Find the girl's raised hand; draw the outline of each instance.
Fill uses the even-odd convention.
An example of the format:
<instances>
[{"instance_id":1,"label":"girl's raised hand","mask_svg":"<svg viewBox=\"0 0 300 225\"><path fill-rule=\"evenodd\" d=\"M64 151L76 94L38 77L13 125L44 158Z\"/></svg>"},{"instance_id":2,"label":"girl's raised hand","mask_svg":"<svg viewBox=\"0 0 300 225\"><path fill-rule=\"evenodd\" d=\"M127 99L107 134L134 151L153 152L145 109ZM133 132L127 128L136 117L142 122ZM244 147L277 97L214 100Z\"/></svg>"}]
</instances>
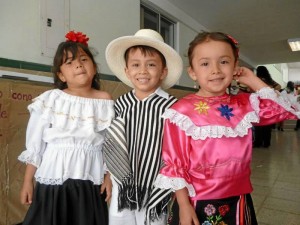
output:
<instances>
[{"instance_id":1,"label":"girl's raised hand","mask_svg":"<svg viewBox=\"0 0 300 225\"><path fill-rule=\"evenodd\" d=\"M235 73L233 77L236 81L247 86L254 91L257 91L264 87L268 87L268 85L266 84L259 78L254 74L254 72L249 69L245 67L238 67L237 69L236 67Z\"/></svg>"}]
</instances>

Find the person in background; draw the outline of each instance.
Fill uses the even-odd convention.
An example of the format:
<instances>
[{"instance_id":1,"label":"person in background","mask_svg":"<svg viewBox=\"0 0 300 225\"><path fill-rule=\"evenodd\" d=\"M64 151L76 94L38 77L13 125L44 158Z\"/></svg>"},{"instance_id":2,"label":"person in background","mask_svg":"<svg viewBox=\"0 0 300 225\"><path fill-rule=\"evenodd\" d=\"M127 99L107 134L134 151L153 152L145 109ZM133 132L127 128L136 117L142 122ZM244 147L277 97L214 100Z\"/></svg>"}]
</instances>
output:
<instances>
[{"instance_id":1,"label":"person in background","mask_svg":"<svg viewBox=\"0 0 300 225\"><path fill-rule=\"evenodd\" d=\"M182 59L176 51L165 43L163 39L159 33L150 29L141 29L132 36L128 36L120 37L110 42L106 49L106 59L109 67L116 76L127 85L134 89L116 99L115 105L116 117L108 131L104 149L105 159L113 181L112 198L109 210L109 225L144 225L145 222L155 225L165 225L167 217L163 212L172 193L164 191L160 192L155 192L153 184L161 166L161 148L163 125L163 120L161 116L177 99L163 90L172 87L178 80L182 72ZM154 221L150 220L147 213L147 209L152 206L154 202L156 213L160 216Z\"/></svg>"},{"instance_id":2,"label":"person in background","mask_svg":"<svg viewBox=\"0 0 300 225\"><path fill-rule=\"evenodd\" d=\"M260 79L249 69L238 66L238 60L239 50L237 41L229 35L219 32L202 32L196 36L189 46L188 53L189 62L188 73L191 79L199 83L200 88L197 92L186 96L179 100L162 114L165 121L163 140L163 155L164 165L156 179L155 186L162 189L169 189L175 192L179 208L180 225L224 224L237 225L256 225L257 223L254 209L250 193L253 189L250 181L252 149L252 126L257 123L262 125L271 124L284 119L300 117L300 112L295 111L271 88ZM236 95L227 94L226 91L233 79L255 91L251 94L242 92Z\"/></svg>"},{"instance_id":3,"label":"person in background","mask_svg":"<svg viewBox=\"0 0 300 225\"><path fill-rule=\"evenodd\" d=\"M294 83L292 81L288 81L286 88L282 89L280 90L282 91L280 91L283 96L286 96L289 101L293 102L294 100ZM285 131L283 130L284 122L285 121L282 121L277 124L277 129L280 131Z\"/></svg>"},{"instance_id":4,"label":"person in background","mask_svg":"<svg viewBox=\"0 0 300 225\"><path fill-rule=\"evenodd\" d=\"M254 141L254 147L257 148L261 147L268 148L271 144L271 137L272 127L277 125L275 124L269 124L271 125L255 126L254 131L254 136L255 134ZM273 80L268 70L265 66L258 66L256 70L256 74L258 78L259 78L267 84L267 85L275 90L280 91L281 87L277 82Z\"/></svg>"},{"instance_id":5,"label":"person in background","mask_svg":"<svg viewBox=\"0 0 300 225\"><path fill-rule=\"evenodd\" d=\"M54 56L53 67L54 84L56 88L45 92L33 100L33 103L28 106L30 116L26 133L26 150L19 155L18 160L27 163L22 190L20 194L21 204L31 205L22 224L26 225L108 225L108 213L107 202L110 198L112 185L109 175L106 171L102 154L102 147L104 140L104 132L114 117L114 102L108 93L100 90L99 75L97 71L97 65L89 48L87 42L89 38L81 32L70 31L66 36L66 41L60 43ZM37 183L34 188L33 177Z\"/></svg>"}]
</instances>

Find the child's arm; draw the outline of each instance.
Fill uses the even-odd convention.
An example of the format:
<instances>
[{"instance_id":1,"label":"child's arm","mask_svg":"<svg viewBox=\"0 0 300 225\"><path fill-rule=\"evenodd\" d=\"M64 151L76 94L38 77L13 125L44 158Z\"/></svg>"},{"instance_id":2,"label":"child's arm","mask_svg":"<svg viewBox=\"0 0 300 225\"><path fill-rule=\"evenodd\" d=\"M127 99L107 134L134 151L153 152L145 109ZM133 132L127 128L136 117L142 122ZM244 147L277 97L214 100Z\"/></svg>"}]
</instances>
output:
<instances>
[{"instance_id":1,"label":"child's arm","mask_svg":"<svg viewBox=\"0 0 300 225\"><path fill-rule=\"evenodd\" d=\"M20 200L22 204L24 204L28 205L32 203L33 190L34 190L33 178L36 171L36 167L30 164L27 164L26 168L25 173L23 184L20 194Z\"/></svg>"},{"instance_id":2,"label":"child's arm","mask_svg":"<svg viewBox=\"0 0 300 225\"><path fill-rule=\"evenodd\" d=\"M179 212L180 224L183 225L200 225L199 221L196 214L194 207L191 204L189 200L187 188L183 188L183 189L178 190L175 192L177 200L179 207Z\"/></svg>"}]
</instances>

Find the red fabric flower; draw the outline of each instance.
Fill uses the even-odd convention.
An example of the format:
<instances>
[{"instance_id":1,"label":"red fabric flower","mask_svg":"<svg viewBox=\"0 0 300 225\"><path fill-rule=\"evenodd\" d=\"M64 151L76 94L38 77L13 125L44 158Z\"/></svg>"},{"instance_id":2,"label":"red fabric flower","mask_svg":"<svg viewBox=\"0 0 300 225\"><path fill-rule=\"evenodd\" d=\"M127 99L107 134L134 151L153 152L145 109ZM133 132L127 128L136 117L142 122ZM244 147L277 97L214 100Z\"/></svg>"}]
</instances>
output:
<instances>
[{"instance_id":1,"label":"red fabric flower","mask_svg":"<svg viewBox=\"0 0 300 225\"><path fill-rule=\"evenodd\" d=\"M89 39L86 35L81 32L69 31L71 32L69 32L65 35L66 39L66 41L69 41L81 43L87 46L88 46L88 43L87 43Z\"/></svg>"},{"instance_id":2,"label":"red fabric flower","mask_svg":"<svg viewBox=\"0 0 300 225\"><path fill-rule=\"evenodd\" d=\"M236 45L238 45L238 41L236 39L229 35L227 35L228 38L232 40L232 42Z\"/></svg>"}]
</instances>

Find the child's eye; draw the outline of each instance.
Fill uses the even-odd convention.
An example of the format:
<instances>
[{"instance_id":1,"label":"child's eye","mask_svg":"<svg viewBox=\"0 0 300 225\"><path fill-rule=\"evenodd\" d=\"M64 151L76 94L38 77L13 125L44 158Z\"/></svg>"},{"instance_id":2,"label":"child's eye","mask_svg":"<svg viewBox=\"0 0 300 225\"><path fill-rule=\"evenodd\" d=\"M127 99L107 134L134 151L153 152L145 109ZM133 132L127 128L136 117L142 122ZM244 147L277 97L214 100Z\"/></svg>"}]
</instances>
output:
<instances>
[{"instance_id":1,"label":"child's eye","mask_svg":"<svg viewBox=\"0 0 300 225\"><path fill-rule=\"evenodd\" d=\"M227 64L230 63L226 60L223 60L222 59L221 64Z\"/></svg>"},{"instance_id":2,"label":"child's eye","mask_svg":"<svg viewBox=\"0 0 300 225\"><path fill-rule=\"evenodd\" d=\"M155 67L157 65L153 63L149 63L148 66L151 67Z\"/></svg>"},{"instance_id":3,"label":"child's eye","mask_svg":"<svg viewBox=\"0 0 300 225\"><path fill-rule=\"evenodd\" d=\"M82 56L81 61L87 61L88 59L88 57L83 57Z\"/></svg>"},{"instance_id":4,"label":"child's eye","mask_svg":"<svg viewBox=\"0 0 300 225\"><path fill-rule=\"evenodd\" d=\"M132 63L132 67L138 67L140 65L138 63L134 63L133 65Z\"/></svg>"},{"instance_id":5,"label":"child's eye","mask_svg":"<svg viewBox=\"0 0 300 225\"><path fill-rule=\"evenodd\" d=\"M208 63L206 62L199 64L202 66L208 66Z\"/></svg>"}]
</instances>

